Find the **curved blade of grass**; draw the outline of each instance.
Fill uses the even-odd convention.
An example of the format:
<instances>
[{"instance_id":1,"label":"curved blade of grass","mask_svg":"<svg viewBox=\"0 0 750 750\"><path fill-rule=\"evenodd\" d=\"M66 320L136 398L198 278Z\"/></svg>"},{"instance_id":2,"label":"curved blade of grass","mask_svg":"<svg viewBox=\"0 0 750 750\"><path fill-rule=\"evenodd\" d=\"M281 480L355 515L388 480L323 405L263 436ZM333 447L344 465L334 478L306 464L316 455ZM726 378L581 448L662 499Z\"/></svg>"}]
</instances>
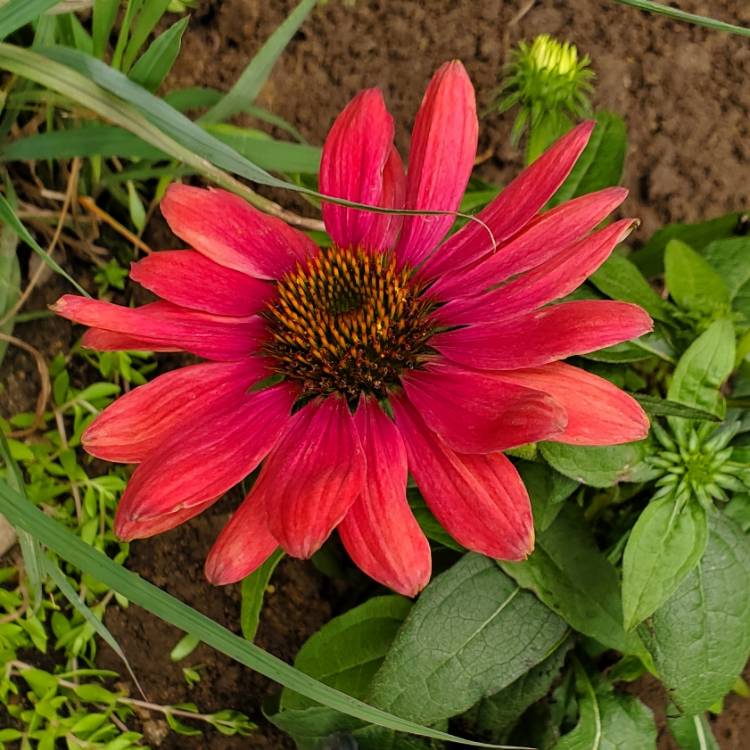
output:
<instances>
[{"instance_id":1,"label":"curved blade of grass","mask_svg":"<svg viewBox=\"0 0 750 750\"><path fill-rule=\"evenodd\" d=\"M77 71L33 51L5 43L0 43L0 69L5 69L31 80L70 98L104 118L135 134L147 142L221 186L238 194L262 210L278 207L273 202L259 196L254 191L190 148L182 145L140 114L134 107L109 93ZM123 78L135 89L158 102L159 100L106 65L99 63L106 69ZM295 185L272 178L272 184L297 190ZM228 147L223 147L240 162L250 163ZM217 139L205 134L208 139L223 146ZM98 63L92 58L81 54L82 59ZM261 175L268 174L255 168ZM202 134L200 127L193 126Z\"/></svg>"},{"instance_id":2,"label":"curved blade of grass","mask_svg":"<svg viewBox=\"0 0 750 750\"><path fill-rule=\"evenodd\" d=\"M11 0L0 8L0 39L4 38L19 28L33 20L49 9L58 4L59 0Z\"/></svg>"},{"instance_id":3,"label":"curved blade of grass","mask_svg":"<svg viewBox=\"0 0 750 750\"><path fill-rule=\"evenodd\" d=\"M32 610L37 611L41 605L42 599L42 593L44 561L44 555L40 544L31 534L24 530L18 528L10 521L15 528L27 577L27 584L33 599ZM4 433L0 430L0 456L7 469L7 482L12 489L20 494L24 494L24 486L20 469L10 453L10 449Z\"/></svg>"},{"instance_id":4,"label":"curved blade of grass","mask_svg":"<svg viewBox=\"0 0 750 750\"><path fill-rule=\"evenodd\" d=\"M142 140L132 133L115 126L93 124L78 128L52 131L34 134L0 146L0 161L19 161L101 156L105 158L115 157L135 159L161 160L168 159L169 155ZM320 160L320 149L308 145L286 142L259 136L256 132L225 125L210 126L213 134L259 164L283 172L317 173Z\"/></svg>"},{"instance_id":5,"label":"curved blade of grass","mask_svg":"<svg viewBox=\"0 0 750 750\"><path fill-rule=\"evenodd\" d=\"M10 226L19 237L22 240L32 248L51 269L62 276L68 281L82 294L88 297L91 296L49 255L50 254L39 245L20 221L4 196L0 193L0 220Z\"/></svg>"},{"instance_id":6,"label":"curved blade of grass","mask_svg":"<svg viewBox=\"0 0 750 750\"><path fill-rule=\"evenodd\" d=\"M303 0L297 6L272 34L253 58L227 94L207 112L202 117L200 121L214 123L222 121L245 108L254 101L271 72L272 68L287 45L316 4L317 0Z\"/></svg>"},{"instance_id":7,"label":"curved blade of grass","mask_svg":"<svg viewBox=\"0 0 750 750\"><path fill-rule=\"evenodd\" d=\"M43 554L41 559L46 572L74 608L78 611L97 633L111 648L124 664L131 678L141 694L145 697L145 694L124 652L117 641L104 624L80 597L70 584L65 575L55 563Z\"/></svg>"},{"instance_id":8,"label":"curved blade of grass","mask_svg":"<svg viewBox=\"0 0 750 750\"><path fill-rule=\"evenodd\" d=\"M691 13L648 0L613 0L616 2L646 11L663 15L678 20L711 29L750 37L750 29L711 18Z\"/></svg>"},{"instance_id":9,"label":"curved blade of grass","mask_svg":"<svg viewBox=\"0 0 750 750\"><path fill-rule=\"evenodd\" d=\"M298 186L275 177L243 157L231 148L209 134L196 124L163 101L132 81L128 77L101 61L71 48L57 46L39 50L39 56L47 66L57 65L57 73L74 72L89 82L93 83L120 98L139 111L146 120L174 141L222 169L233 172L257 183L275 187L299 190Z\"/></svg>"},{"instance_id":10,"label":"curved blade of grass","mask_svg":"<svg viewBox=\"0 0 750 750\"><path fill-rule=\"evenodd\" d=\"M12 489L5 480L0 480L0 510L13 525L32 534L35 539L69 562L124 596L129 600L197 639L269 678L317 702L361 720L398 731L474 747L501 748L508 747L464 739L405 720L376 708L323 684L228 630L201 613L114 562L70 532L64 525L47 516Z\"/></svg>"}]
</instances>

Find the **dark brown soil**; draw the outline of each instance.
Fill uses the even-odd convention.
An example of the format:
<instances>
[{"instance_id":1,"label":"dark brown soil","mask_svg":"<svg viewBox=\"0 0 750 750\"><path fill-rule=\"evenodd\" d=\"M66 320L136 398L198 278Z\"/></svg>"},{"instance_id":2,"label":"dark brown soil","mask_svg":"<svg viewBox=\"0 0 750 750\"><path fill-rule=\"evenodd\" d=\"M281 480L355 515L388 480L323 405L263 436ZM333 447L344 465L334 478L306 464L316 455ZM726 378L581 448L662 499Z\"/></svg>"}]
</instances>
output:
<instances>
[{"instance_id":1,"label":"dark brown soil","mask_svg":"<svg viewBox=\"0 0 750 750\"><path fill-rule=\"evenodd\" d=\"M312 143L321 143L335 115L361 87L381 86L397 121L399 146L405 155L410 125L429 76L443 60L462 58L473 78L482 110L488 106L510 44L544 31L569 39L592 58L598 77L595 105L613 110L626 118L631 139L624 183L632 190L625 212L642 218L641 239L666 222L695 220L750 206L750 86L750 46L747 40L683 25L600 0L329 0L318 7L290 45L261 94L259 103L296 125ZM171 664L168 654L182 634L134 606L125 611L111 610L107 624L124 647L150 699L162 703L193 701L206 711L229 707L245 712L262 724L258 733L249 738L230 738L211 733L199 738L164 736L164 725L157 718L142 723L153 747L222 750L292 747L262 716L262 702L274 689L267 680L202 646L181 664ZM169 89L198 84L227 90L262 43L296 3L292 0L199 0L186 36L183 52L168 82ZM234 630L239 626L238 588L213 589L203 581L203 557L233 504L229 499L207 515L162 537L133 544L129 567ZM257 642L283 658L290 660L304 639L331 616L339 592L308 563L288 561L281 564L264 610ZM520 168L519 153L509 146L510 117L491 114L482 120L480 152L489 154L479 174L500 185ZM11 350L2 369L2 414L32 408L38 383L32 361ZM740 750L750 730L749 702L732 697L714 726L722 750ZM38 347L48 359L71 344L71 328L63 321L53 319L17 327L16 334ZM750 5L744 0L680 0L682 9L750 25ZM663 711L664 696L656 684L642 683L638 693L651 705ZM37 309L54 300L60 291L52 285L36 294L28 309ZM200 664L201 683L190 689L182 678L182 666ZM102 649L101 666L121 668L113 654ZM662 737L660 750L672 750L669 737Z\"/></svg>"}]
</instances>

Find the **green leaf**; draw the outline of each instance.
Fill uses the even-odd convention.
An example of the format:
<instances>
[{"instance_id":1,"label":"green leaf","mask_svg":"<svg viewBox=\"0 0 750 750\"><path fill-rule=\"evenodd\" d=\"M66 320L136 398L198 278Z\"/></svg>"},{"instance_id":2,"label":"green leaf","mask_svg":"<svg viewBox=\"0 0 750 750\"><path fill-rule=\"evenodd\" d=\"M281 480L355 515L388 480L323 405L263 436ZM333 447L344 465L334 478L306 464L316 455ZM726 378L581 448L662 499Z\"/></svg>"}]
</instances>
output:
<instances>
[{"instance_id":1,"label":"green leaf","mask_svg":"<svg viewBox=\"0 0 750 750\"><path fill-rule=\"evenodd\" d=\"M205 122L220 122L235 114L254 101L267 79L277 60L316 4L316 0L302 0L273 33L253 58L229 92L200 119Z\"/></svg>"},{"instance_id":2,"label":"green leaf","mask_svg":"<svg viewBox=\"0 0 750 750\"><path fill-rule=\"evenodd\" d=\"M698 563L705 549L708 532L706 511L700 503L690 501L683 506L671 496L664 496L649 503L634 525L624 551L623 560L623 610L626 629L630 630L648 617L669 598L688 574Z\"/></svg>"},{"instance_id":3,"label":"green leaf","mask_svg":"<svg viewBox=\"0 0 750 750\"><path fill-rule=\"evenodd\" d=\"M354 747L358 750L427 750L433 746L418 738L397 733L381 727L368 725L327 708L313 707L299 710L288 710L269 716L270 721L293 738L298 750L349 750Z\"/></svg>"},{"instance_id":4,"label":"green leaf","mask_svg":"<svg viewBox=\"0 0 750 750\"><path fill-rule=\"evenodd\" d=\"M197 648L200 643L198 639L191 635L187 634L181 638L171 651L169 655L171 661L178 662L182 660L188 656Z\"/></svg>"},{"instance_id":5,"label":"green leaf","mask_svg":"<svg viewBox=\"0 0 750 750\"><path fill-rule=\"evenodd\" d=\"M94 5L92 15L92 25L93 55L98 58L102 59L107 48L110 34L114 25L116 19L119 6L119 0L94 0Z\"/></svg>"},{"instance_id":6,"label":"green leaf","mask_svg":"<svg viewBox=\"0 0 750 750\"><path fill-rule=\"evenodd\" d=\"M646 481L653 473L643 461L647 454L647 441L641 441L621 445L600 447L576 446L550 442L543 442L539 444L543 457L559 472L579 482L595 487L609 487L621 482L631 482Z\"/></svg>"},{"instance_id":7,"label":"green leaf","mask_svg":"<svg viewBox=\"0 0 750 750\"><path fill-rule=\"evenodd\" d=\"M615 114L603 111L596 114L596 124L589 141L570 174L551 200L549 205L554 206L581 195L619 184L622 176L627 145L627 130L623 119Z\"/></svg>"},{"instance_id":8,"label":"green leaf","mask_svg":"<svg viewBox=\"0 0 750 750\"><path fill-rule=\"evenodd\" d=\"M716 240L708 244L701 250L701 254L722 278L729 290L730 297L734 298L743 286L750 281L750 237L745 236Z\"/></svg>"},{"instance_id":9,"label":"green leaf","mask_svg":"<svg viewBox=\"0 0 750 750\"><path fill-rule=\"evenodd\" d=\"M554 750L636 750L656 750L657 731L652 712L634 696L616 694L609 687L601 686L596 692L580 666L577 671L576 685L580 696L579 705L580 717L575 729L566 735L554 746Z\"/></svg>"},{"instance_id":10,"label":"green leaf","mask_svg":"<svg viewBox=\"0 0 750 750\"><path fill-rule=\"evenodd\" d=\"M567 632L566 624L532 594L523 590L490 559L470 553L430 583L414 606L372 684L371 702L396 714L426 723L433 723L463 712L482 698L496 693L513 682L557 648Z\"/></svg>"},{"instance_id":11,"label":"green leaf","mask_svg":"<svg viewBox=\"0 0 750 750\"><path fill-rule=\"evenodd\" d=\"M125 50L121 66L123 71L129 71L140 50L159 21L165 13L171 0L147 0L142 5Z\"/></svg>"},{"instance_id":12,"label":"green leaf","mask_svg":"<svg viewBox=\"0 0 750 750\"><path fill-rule=\"evenodd\" d=\"M504 742L525 711L535 702L542 699L549 691L552 685L556 681L561 670L567 654L572 646L572 639L567 639L548 657L501 691L480 701L475 707L462 717L476 730L496 741Z\"/></svg>"},{"instance_id":13,"label":"green leaf","mask_svg":"<svg viewBox=\"0 0 750 750\"><path fill-rule=\"evenodd\" d=\"M157 90L172 67L180 51L182 37L190 18L185 16L170 27L156 38L131 69L129 75L132 80L152 92Z\"/></svg>"},{"instance_id":14,"label":"green leaf","mask_svg":"<svg viewBox=\"0 0 750 750\"><path fill-rule=\"evenodd\" d=\"M723 417L725 412L725 405L720 389L733 370L735 358L735 345L734 330L731 322L727 320L718 320L713 323L684 353L677 365L667 392L668 399L692 407L702 409ZM684 438L691 426L686 420L670 418L670 424L678 437Z\"/></svg>"},{"instance_id":15,"label":"green leaf","mask_svg":"<svg viewBox=\"0 0 750 750\"><path fill-rule=\"evenodd\" d=\"M668 323L671 319L669 305L657 294L635 264L623 255L614 252L601 267L590 277L589 281L602 292L612 298L631 302L640 306L654 318Z\"/></svg>"},{"instance_id":16,"label":"green leaf","mask_svg":"<svg viewBox=\"0 0 750 750\"><path fill-rule=\"evenodd\" d=\"M722 419L715 414L704 409L700 409L684 405L678 402L642 394L632 394L635 399L639 402L646 412L653 416L660 416L679 417L685 419L719 422Z\"/></svg>"},{"instance_id":17,"label":"green leaf","mask_svg":"<svg viewBox=\"0 0 750 750\"><path fill-rule=\"evenodd\" d=\"M671 296L680 307L687 310L708 315L720 309L728 309L730 305L730 293L723 279L705 259L688 245L680 240L674 239L668 242L665 251L665 282Z\"/></svg>"},{"instance_id":18,"label":"green leaf","mask_svg":"<svg viewBox=\"0 0 750 750\"><path fill-rule=\"evenodd\" d=\"M51 8L59 2L59 0L10 0L0 7L0 39L3 39L16 30L35 19L43 13Z\"/></svg>"},{"instance_id":19,"label":"green leaf","mask_svg":"<svg viewBox=\"0 0 750 750\"><path fill-rule=\"evenodd\" d=\"M516 466L531 499L535 529L539 532L543 532L553 522L563 506L564 501L573 493L578 486L576 482L560 473L547 464L528 461L517 461Z\"/></svg>"},{"instance_id":20,"label":"green leaf","mask_svg":"<svg viewBox=\"0 0 750 750\"><path fill-rule=\"evenodd\" d=\"M109 559L103 554L79 539L62 524L47 516L10 488L5 480L0 480L0 511L14 526L33 534L35 539L104 585L118 592L131 602L140 606L177 628L193 635L209 646L267 677L320 703L366 722L392 729L445 741L451 741L477 747L496 747L490 744L463 739L395 716L344 694L313 679L274 656L234 634L214 621Z\"/></svg>"},{"instance_id":21,"label":"green leaf","mask_svg":"<svg viewBox=\"0 0 750 750\"><path fill-rule=\"evenodd\" d=\"M703 558L672 595L640 631L653 656L657 671L677 706L686 714L698 714L710 708L732 689L737 677L742 671L750 655L750 587L746 584L750 578L750 540L734 522L720 513L713 513L710 522L710 533Z\"/></svg>"},{"instance_id":22,"label":"green leaf","mask_svg":"<svg viewBox=\"0 0 750 750\"><path fill-rule=\"evenodd\" d=\"M282 549L277 549L261 566L243 580L241 586L241 608L240 623L243 636L249 641L254 641L258 626L266 590L272 575L284 555Z\"/></svg>"},{"instance_id":23,"label":"green leaf","mask_svg":"<svg viewBox=\"0 0 750 750\"><path fill-rule=\"evenodd\" d=\"M707 221L693 224L670 224L657 231L641 249L633 253L630 258L646 277L650 278L662 273L664 269L663 256L666 245L672 239L679 239L686 243L696 251L701 252L704 247L715 240L734 236L740 230L743 215L739 213L733 213Z\"/></svg>"},{"instance_id":24,"label":"green leaf","mask_svg":"<svg viewBox=\"0 0 750 750\"><path fill-rule=\"evenodd\" d=\"M503 563L501 567L523 587L531 590L549 607L558 614L575 630L597 640L603 645L626 654L637 654L643 651L643 646L636 633L625 633L619 579L615 568L599 550L580 509L568 504L549 528L538 536L534 552L526 561L518 563Z\"/></svg>"},{"instance_id":25,"label":"green leaf","mask_svg":"<svg viewBox=\"0 0 750 750\"><path fill-rule=\"evenodd\" d=\"M684 715L674 716L674 705L667 709L667 724L672 735L681 750L721 750L713 734L709 723L704 714L689 716Z\"/></svg>"},{"instance_id":26,"label":"green leaf","mask_svg":"<svg viewBox=\"0 0 750 750\"><path fill-rule=\"evenodd\" d=\"M725 22L712 18L691 13L650 0L614 0L617 2L643 10L663 15L681 21L715 30L736 34L743 36L750 37L750 28L743 27Z\"/></svg>"},{"instance_id":27,"label":"green leaf","mask_svg":"<svg viewBox=\"0 0 750 750\"><path fill-rule=\"evenodd\" d=\"M411 602L406 598L394 595L373 598L361 605L333 619L306 641L295 660L295 667L309 675L356 698L365 699L373 677L379 668L395 637L398 630L411 609ZM296 693L286 690L281 694L281 709L303 709L313 705L311 701Z\"/></svg>"}]
</instances>

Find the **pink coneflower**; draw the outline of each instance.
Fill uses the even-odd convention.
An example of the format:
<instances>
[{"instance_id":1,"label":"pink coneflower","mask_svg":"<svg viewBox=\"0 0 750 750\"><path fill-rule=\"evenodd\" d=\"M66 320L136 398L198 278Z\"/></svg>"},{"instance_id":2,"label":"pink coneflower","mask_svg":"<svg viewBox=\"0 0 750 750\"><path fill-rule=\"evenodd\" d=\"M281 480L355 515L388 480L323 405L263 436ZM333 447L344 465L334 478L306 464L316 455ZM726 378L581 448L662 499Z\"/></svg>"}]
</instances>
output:
<instances>
[{"instance_id":1,"label":"pink coneflower","mask_svg":"<svg viewBox=\"0 0 750 750\"><path fill-rule=\"evenodd\" d=\"M614 301L553 302L569 294L604 261L634 222L625 219L593 231L626 197L623 188L606 189L541 212L585 147L593 126L587 122L570 132L516 179L478 217L446 240L452 216L379 214L325 203L322 214L333 245L321 250L308 237L225 192L172 185L161 208L174 233L195 249L157 252L134 265L130 276L164 300L133 309L73 296L63 296L54 309L63 316L90 327L83 344L102 350L133 349L189 352L210 361L169 372L121 397L98 417L82 438L88 452L105 460L138 463L117 511L116 531L124 539L143 538L172 528L198 514L260 466L257 481L208 554L206 575L221 585L244 578L280 547L292 556L307 558L337 529L353 561L370 576L399 592L413 596L428 582L431 565L430 546L406 503L407 473L411 474L432 512L458 543L494 558L520 560L533 549L533 526L528 495L514 466L500 451L542 439L578 445L611 445L644 438L649 422L637 402L605 380L558 360L635 338L651 329L651 320L638 306ZM434 75L416 118L407 173L393 144L394 124L378 89L358 94L333 124L323 151L319 185L325 194L384 207L452 212L457 209L471 171L478 139L474 91L462 64L451 61Z\"/></svg>"}]
</instances>

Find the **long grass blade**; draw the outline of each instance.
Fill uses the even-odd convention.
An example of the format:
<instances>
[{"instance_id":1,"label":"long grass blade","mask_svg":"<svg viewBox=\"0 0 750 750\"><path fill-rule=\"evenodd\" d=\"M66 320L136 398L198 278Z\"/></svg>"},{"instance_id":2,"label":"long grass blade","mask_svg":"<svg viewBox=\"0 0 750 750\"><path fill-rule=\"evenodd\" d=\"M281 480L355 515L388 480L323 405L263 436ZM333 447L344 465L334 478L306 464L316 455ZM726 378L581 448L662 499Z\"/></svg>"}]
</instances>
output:
<instances>
[{"instance_id":1,"label":"long grass blade","mask_svg":"<svg viewBox=\"0 0 750 750\"><path fill-rule=\"evenodd\" d=\"M500 748L507 747L464 739L405 720L376 708L323 684L221 626L209 618L119 565L77 537L62 524L49 517L0 480L0 510L13 525L30 533L41 543L69 562L124 596L129 600L197 639L269 678L313 700L361 720L399 731L475 747Z\"/></svg>"},{"instance_id":2,"label":"long grass blade","mask_svg":"<svg viewBox=\"0 0 750 750\"><path fill-rule=\"evenodd\" d=\"M82 295L91 296L50 256L48 252L39 245L20 221L6 198L0 193L0 221L5 223L18 235L20 239L30 246L51 269L69 281Z\"/></svg>"},{"instance_id":3,"label":"long grass blade","mask_svg":"<svg viewBox=\"0 0 750 750\"><path fill-rule=\"evenodd\" d=\"M205 122L220 122L242 110L254 101L268 78L274 65L294 35L313 9L318 0L302 0L290 14L271 35L251 61L227 94L200 119Z\"/></svg>"},{"instance_id":4,"label":"long grass blade","mask_svg":"<svg viewBox=\"0 0 750 750\"><path fill-rule=\"evenodd\" d=\"M0 146L0 161L20 161L100 156L106 158L116 157L135 159L161 160L170 158L168 154L149 144L128 131L114 126L95 124L73 129L56 130L32 135ZM208 127L212 134L261 166L288 173L299 172L309 174L317 173L321 155L320 148L262 137L256 132L220 124Z\"/></svg>"},{"instance_id":5,"label":"long grass blade","mask_svg":"<svg viewBox=\"0 0 750 750\"><path fill-rule=\"evenodd\" d=\"M712 18L691 13L650 0L613 0L616 2L646 11L663 15L674 19L715 30L750 37L750 28L745 27L725 22Z\"/></svg>"},{"instance_id":6,"label":"long grass blade","mask_svg":"<svg viewBox=\"0 0 750 750\"><path fill-rule=\"evenodd\" d=\"M10 0L0 8L0 39L3 39L27 23L33 20L57 4L60 0Z\"/></svg>"}]
</instances>

